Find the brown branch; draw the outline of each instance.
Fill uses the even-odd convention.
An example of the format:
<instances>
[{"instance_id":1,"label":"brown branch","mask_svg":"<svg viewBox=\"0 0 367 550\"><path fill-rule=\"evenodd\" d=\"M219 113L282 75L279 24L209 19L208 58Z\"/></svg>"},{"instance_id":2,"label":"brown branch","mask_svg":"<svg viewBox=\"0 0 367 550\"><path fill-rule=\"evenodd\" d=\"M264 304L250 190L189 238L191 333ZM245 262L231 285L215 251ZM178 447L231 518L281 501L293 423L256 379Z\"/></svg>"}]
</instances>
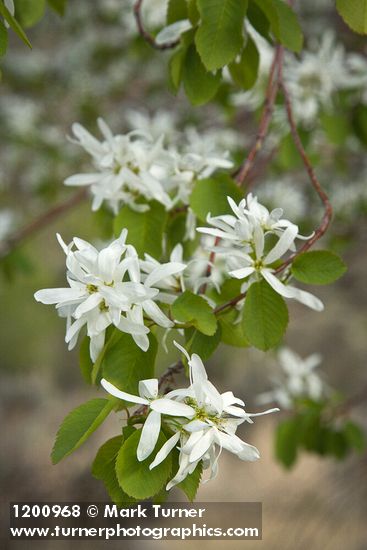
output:
<instances>
[{"instance_id":1,"label":"brown branch","mask_svg":"<svg viewBox=\"0 0 367 550\"><path fill-rule=\"evenodd\" d=\"M258 154L262 148L269 129L270 124L279 87L279 81L278 74L280 73L283 62L284 50L282 46L278 45L276 48L270 71L265 97L264 107L260 121L258 131L253 145L245 161L239 170L236 176L236 180L239 186L243 185L251 170Z\"/></svg>"},{"instance_id":2,"label":"brown branch","mask_svg":"<svg viewBox=\"0 0 367 550\"><path fill-rule=\"evenodd\" d=\"M174 375L179 373L183 370L184 366L182 361L180 360L168 368L159 379L159 389L160 389L166 384L172 381L173 381L173 377Z\"/></svg>"},{"instance_id":3,"label":"brown branch","mask_svg":"<svg viewBox=\"0 0 367 550\"><path fill-rule=\"evenodd\" d=\"M24 241L51 223L60 216L82 202L87 196L87 192L86 188L83 188L63 202L53 207L41 215L37 218L15 232L3 241L0 248L0 260L6 256L15 248Z\"/></svg>"},{"instance_id":4,"label":"brown branch","mask_svg":"<svg viewBox=\"0 0 367 550\"><path fill-rule=\"evenodd\" d=\"M286 112L293 140L305 167L312 185L320 198L324 207L324 213L320 224L312 236L297 252L292 255L276 269L275 274L283 271L297 256L311 248L326 232L331 222L333 210L328 197L325 191L322 187L318 179L305 150L302 143L293 114L291 99L289 92L283 78L282 68L280 68L279 78L280 86L284 96Z\"/></svg>"},{"instance_id":5,"label":"brown branch","mask_svg":"<svg viewBox=\"0 0 367 550\"><path fill-rule=\"evenodd\" d=\"M144 0L137 0L133 8L137 26L139 33L145 41L155 49L160 50L164 50L171 49L175 47L179 44L180 40L170 41L172 42L167 42L163 44L157 44L157 43L153 35L152 35L145 29L141 12L143 3Z\"/></svg>"}]
</instances>

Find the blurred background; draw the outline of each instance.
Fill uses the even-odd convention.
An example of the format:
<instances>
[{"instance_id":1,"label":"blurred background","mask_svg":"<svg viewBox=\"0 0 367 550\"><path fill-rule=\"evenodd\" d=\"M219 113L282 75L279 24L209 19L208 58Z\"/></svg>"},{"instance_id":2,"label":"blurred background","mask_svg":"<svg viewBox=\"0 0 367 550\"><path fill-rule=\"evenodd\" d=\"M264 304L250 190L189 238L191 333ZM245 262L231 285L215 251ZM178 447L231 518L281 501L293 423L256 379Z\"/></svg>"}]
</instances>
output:
<instances>
[{"instance_id":1,"label":"blurred background","mask_svg":"<svg viewBox=\"0 0 367 550\"><path fill-rule=\"evenodd\" d=\"M99 243L111 236L110 216L104 210L92 215L89 200L79 200L58 217L52 215L48 224L13 247L12 235L56 205L65 203L76 192L63 186L63 179L89 165L86 156L67 140L73 122L78 121L94 132L98 115L104 117L114 131L122 132L145 125L159 133L184 132L194 143L205 140L215 150L227 150L234 160L240 160L254 137L263 89L262 72L254 92L243 93L225 84L212 105L193 109L182 95L175 97L167 91L166 55L151 51L137 36L129 2L72 0L64 19L49 11L43 21L29 31L34 50L28 52L15 38L3 63L0 97L0 249L1 253L0 296L0 374L0 413L3 427L0 454L2 518L7 523L9 501L106 501L104 485L90 476L90 466L100 444L120 431L121 419L111 417L82 448L55 467L49 457L59 423L72 408L98 395L98 389L85 387L78 365L78 352L68 352L64 342L64 322L53 310L36 303L32 295L38 289L64 285L65 273L64 256L54 237L59 231L67 243L76 235ZM334 224L325 244L342 254L349 272L331 288L317 288L316 294L326 303L325 311L319 315L296 304L290 306L291 320L285 343L304 358L317 351L323 355L322 370L327 383L350 399L366 386L367 222L366 217L367 69L365 40L349 32L333 9L333 1L298 2L307 38L308 56L287 61L289 74L295 79L316 76L321 64L333 83L325 90L320 79L314 115L298 119L310 155L321 179L329 191L335 210ZM263 501L263 542L246 542L247 548L288 549L366 548L367 455L350 455L344 462L302 454L292 471L285 471L274 459L273 438L278 419L274 414L242 429L240 435L260 449L262 457L257 463L243 463L223 452L218 479L199 488L198 501ZM286 216L298 222L305 233L317 224L321 214L284 127L279 104L268 144L251 179L252 190L270 206L285 204ZM256 407L255 396L268 389L269 368L274 358L253 350L229 348L223 345L208 364L211 379L223 390L234 388L249 410ZM164 1L153 0L144 14L149 28L159 28L164 20ZM3 541L2 548L55 548L51 543ZM106 542L58 542L57 548L102 548ZM347 413L366 427L366 401L361 401ZM335 82L332 71L346 78L358 74L357 84L351 89ZM186 542L193 548L224 544L217 541ZM144 547L177 546L179 542L143 542ZM162 354L159 367L163 373L172 359ZM259 49L266 68L267 46L259 42ZM141 548L141 542L124 543L125 548ZM120 548L122 543L109 541L108 548ZM230 542L230 548L242 547L243 543ZM300 105L307 100L299 95ZM173 492L170 499L181 498Z\"/></svg>"}]
</instances>

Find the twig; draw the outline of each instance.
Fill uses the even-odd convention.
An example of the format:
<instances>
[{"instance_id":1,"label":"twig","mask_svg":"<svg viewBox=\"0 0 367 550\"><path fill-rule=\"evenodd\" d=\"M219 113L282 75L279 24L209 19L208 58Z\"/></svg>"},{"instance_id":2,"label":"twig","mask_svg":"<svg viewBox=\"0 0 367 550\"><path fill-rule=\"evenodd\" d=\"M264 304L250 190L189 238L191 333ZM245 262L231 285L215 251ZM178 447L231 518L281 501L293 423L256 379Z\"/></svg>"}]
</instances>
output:
<instances>
[{"instance_id":1,"label":"twig","mask_svg":"<svg viewBox=\"0 0 367 550\"><path fill-rule=\"evenodd\" d=\"M160 390L163 386L171 381L174 375L179 373L183 370L184 366L181 360L179 360L168 368L159 379L159 388Z\"/></svg>"},{"instance_id":2,"label":"twig","mask_svg":"<svg viewBox=\"0 0 367 550\"><path fill-rule=\"evenodd\" d=\"M0 259L4 258L7 255L22 242L48 225L61 215L68 211L83 201L87 196L87 190L84 188L63 202L53 207L28 224L21 228L11 235L1 243L0 252Z\"/></svg>"},{"instance_id":3,"label":"twig","mask_svg":"<svg viewBox=\"0 0 367 550\"><path fill-rule=\"evenodd\" d=\"M146 31L144 26L141 12L143 3L144 0L137 0L133 8L136 21L139 33L147 43L151 45L154 48L158 50L164 50L171 49L175 47L179 44L179 40L168 42L161 44L157 44L156 39L147 31Z\"/></svg>"},{"instance_id":4,"label":"twig","mask_svg":"<svg viewBox=\"0 0 367 550\"><path fill-rule=\"evenodd\" d=\"M262 148L267 135L272 116L273 110L279 87L279 81L278 74L280 73L283 62L284 50L282 46L278 45L276 48L274 58L270 70L269 78L266 91L264 107L255 141L245 161L239 170L236 176L236 180L239 186L243 185L254 164L254 163L259 152Z\"/></svg>"},{"instance_id":5,"label":"twig","mask_svg":"<svg viewBox=\"0 0 367 550\"><path fill-rule=\"evenodd\" d=\"M292 137L296 147L302 159L304 165L309 176L312 185L319 196L324 206L324 212L322 220L319 226L316 230L313 235L297 252L293 254L275 270L275 274L284 270L297 256L311 248L326 232L331 222L333 210L328 197L321 185L317 177L301 141L297 128L293 113L291 100L289 92L283 78L282 67L280 67L279 78L279 84L284 96L286 111Z\"/></svg>"}]
</instances>

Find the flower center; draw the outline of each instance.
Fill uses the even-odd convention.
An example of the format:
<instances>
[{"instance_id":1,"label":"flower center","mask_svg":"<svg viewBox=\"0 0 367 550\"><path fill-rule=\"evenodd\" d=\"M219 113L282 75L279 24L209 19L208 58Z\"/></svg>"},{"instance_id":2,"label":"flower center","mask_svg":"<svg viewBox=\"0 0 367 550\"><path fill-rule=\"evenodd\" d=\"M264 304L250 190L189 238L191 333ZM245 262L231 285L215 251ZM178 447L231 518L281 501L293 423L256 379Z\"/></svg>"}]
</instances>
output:
<instances>
[{"instance_id":1,"label":"flower center","mask_svg":"<svg viewBox=\"0 0 367 550\"><path fill-rule=\"evenodd\" d=\"M97 292L98 292L98 287L96 285L92 284L88 284L86 285L87 291L91 294Z\"/></svg>"}]
</instances>

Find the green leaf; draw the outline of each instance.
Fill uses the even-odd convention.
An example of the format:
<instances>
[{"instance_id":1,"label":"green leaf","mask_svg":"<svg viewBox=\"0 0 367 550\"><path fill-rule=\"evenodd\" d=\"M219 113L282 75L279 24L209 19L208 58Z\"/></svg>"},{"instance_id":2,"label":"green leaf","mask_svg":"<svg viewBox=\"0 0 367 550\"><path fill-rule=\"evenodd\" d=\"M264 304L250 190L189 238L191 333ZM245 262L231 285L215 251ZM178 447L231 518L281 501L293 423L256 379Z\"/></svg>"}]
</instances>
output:
<instances>
[{"instance_id":1,"label":"green leaf","mask_svg":"<svg viewBox=\"0 0 367 550\"><path fill-rule=\"evenodd\" d=\"M281 340L285 332L288 322L288 311L284 299L272 289L264 279L262 281L253 283L248 290L244 306L242 322L245 336L252 345L259 349L266 351L276 346Z\"/></svg>"},{"instance_id":2,"label":"green leaf","mask_svg":"<svg viewBox=\"0 0 367 550\"><path fill-rule=\"evenodd\" d=\"M199 180L195 184L190 199L190 205L195 214L200 220L205 221L208 213L214 216L233 213L226 198L229 196L237 203L243 198L243 194L239 188L234 182L228 174L217 174L215 177Z\"/></svg>"},{"instance_id":3,"label":"green leaf","mask_svg":"<svg viewBox=\"0 0 367 550\"><path fill-rule=\"evenodd\" d=\"M325 432L324 439L325 443L325 447L327 454L333 455L336 459L340 460L344 458L348 453L348 442L343 431L334 429L330 429Z\"/></svg>"},{"instance_id":4,"label":"green leaf","mask_svg":"<svg viewBox=\"0 0 367 550\"><path fill-rule=\"evenodd\" d=\"M291 270L294 277L300 281L309 284L323 285L332 283L341 277L346 271L346 266L339 256L332 252L324 250L318 250L314 251L306 252L295 258Z\"/></svg>"},{"instance_id":5,"label":"green leaf","mask_svg":"<svg viewBox=\"0 0 367 550\"><path fill-rule=\"evenodd\" d=\"M44 16L46 4L46 0L15 0L16 11L16 15L20 22L24 27L30 27L34 25Z\"/></svg>"},{"instance_id":6,"label":"green leaf","mask_svg":"<svg viewBox=\"0 0 367 550\"><path fill-rule=\"evenodd\" d=\"M197 4L201 17L201 22L195 37L195 41L197 50L206 69L210 71L221 68L231 62L240 51L243 45L243 31L244 19L248 5L247 0L212 0L209 2L206 0L197 0Z\"/></svg>"},{"instance_id":7,"label":"green leaf","mask_svg":"<svg viewBox=\"0 0 367 550\"><path fill-rule=\"evenodd\" d=\"M150 209L143 213L134 211L127 206L123 207L115 219L114 225L114 229L116 236L120 235L122 229L126 228L128 232L127 242L135 247L139 256L143 256L145 252L158 259L162 256L162 247L163 233L167 218L167 213L164 206L156 201L149 203Z\"/></svg>"},{"instance_id":8,"label":"green leaf","mask_svg":"<svg viewBox=\"0 0 367 550\"><path fill-rule=\"evenodd\" d=\"M1 21L0 22L0 57L6 54L8 43L8 35L7 30Z\"/></svg>"},{"instance_id":9,"label":"green leaf","mask_svg":"<svg viewBox=\"0 0 367 550\"><path fill-rule=\"evenodd\" d=\"M256 82L258 75L260 56L256 45L253 39L248 34L247 42L239 60L234 62L229 65L229 70L233 80L236 83L244 89L247 90L253 87Z\"/></svg>"},{"instance_id":10,"label":"green leaf","mask_svg":"<svg viewBox=\"0 0 367 550\"><path fill-rule=\"evenodd\" d=\"M236 322L238 317L238 311L234 310L231 310L226 313L221 314L218 320L222 330L221 339L222 337L222 342L228 345L236 347L248 347L249 343L245 335L243 330L243 326L241 322Z\"/></svg>"},{"instance_id":11,"label":"green leaf","mask_svg":"<svg viewBox=\"0 0 367 550\"><path fill-rule=\"evenodd\" d=\"M367 0L336 0L336 7L339 13L347 25L355 32L361 34L367 34Z\"/></svg>"},{"instance_id":12,"label":"green leaf","mask_svg":"<svg viewBox=\"0 0 367 550\"><path fill-rule=\"evenodd\" d=\"M366 445L366 440L365 435L363 431L360 426L351 421L347 421L343 428L344 433L349 446L353 448L359 452L361 452L365 449Z\"/></svg>"},{"instance_id":13,"label":"green leaf","mask_svg":"<svg viewBox=\"0 0 367 550\"><path fill-rule=\"evenodd\" d=\"M67 4L67 0L47 0L48 3L50 7L56 11L59 15L64 16L66 9Z\"/></svg>"},{"instance_id":14,"label":"green leaf","mask_svg":"<svg viewBox=\"0 0 367 550\"><path fill-rule=\"evenodd\" d=\"M186 54L187 48L184 46L179 46L174 52L171 57L169 63L169 71L170 83L174 93L177 93L181 85L182 77L183 66Z\"/></svg>"},{"instance_id":15,"label":"green leaf","mask_svg":"<svg viewBox=\"0 0 367 550\"><path fill-rule=\"evenodd\" d=\"M247 17L249 21L256 31L268 41L270 41L269 30L270 32L270 24L268 19L254 1L251 0L247 12Z\"/></svg>"},{"instance_id":16,"label":"green leaf","mask_svg":"<svg viewBox=\"0 0 367 550\"><path fill-rule=\"evenodd\" d=\"M189 329L185 330L185 335L187 343L186 347L190 355L194 353L198 354L204 361L210 358L217 348L220 343L221 339L222 331L220 326L218 325L216 332L213 336L208 336L194 329Z\"/></svg>"},{"instance_id":17,"label":"green leaf","mask_svg":"<svg viewBox=\"0 0 367 550\"><path fill-rule=\"evenodd\" d=\"M221 79L220 71L215 75L211 73L207 72L193 44L188 49L184 61L182 75L185 91L191 103L196 106L204 104L214 97L219 87Z\"/></svg>"},{"instance_id":18,"label":"green leaf","mask_svg":"<svg viewBox=\"0 0 367 550\"><path fill-rule=\"evenodd\" d=\"M132 497L140 500L149 498L159 493L171 474L172 468L172 457L170 453L165 460L150 471L149 466L157 452L163 445L166 441L165 435L161 432L155 449L151 456L143 461L139 462L137 458L137 449L141 435L141 430L136 430L123 444L118 454L116 462L116 472L119 484L123 491Z\"/></svg>"},{"instance_id":19,"label":"green leaf","mask_svg":"<svg viewBox=\"0 0 367 550\"><path fill-rule=\"evenodd\" d=\"M269 20L271 30L278 41L289 49L295 52L300 52L303 45L303 34L297 17L294 11L282 0L254 0Z\"/></svg>"},{"instance_id":20,"label":"green leaf","mask_svg":"<svg viewBox=\"0 0 367 550\"><path fill-rule=\"evenodd\" d=\"M14 17L9 11L4 4L0 0L0 15L2 16L12 29L26 45L30 48L32 48L31 44L27 36L22 28Z\"/></svg>"},{"instance_id":21,"label":"green leaf","mask_svg":"<svg viewBox=\"0 0 367 550\"><path fill-rule=\"evenodd\" d=\"M52 461L55 465L57 463L81 446L102 423L116 405L117 399L93 399L79 406L68 414L62 423L57 433L56 440L51 455Z\"/></svg>"},{"instance_id":22,"label":"green leaf","mask_svg":"<svg viewBox=\"0 0 367 550\"><path fill-rule=\"evenodd\" d=\"M217 329L217 321L213 311L205 299L187 290L176 299L172 306L172 313L174 318L179 322L192 324L195 328L204 334L209 336L213 336Z\"/></svg>"},{"instance_id":23,"label":"green leaf","mask_svg":"<svg viewBox=\"0 0 367 550\"><path fill-rule=\"evenodd\" d=\"M92 377L93 363L90 357L90 350L89 348L90 340L88 336L85 336L80 346L79 355L79 363L81 372L84 379L87 384L92 384Z\"/></svg>"},{"instance_id":24,"label":"green leaf","mask_svg":"<svg viewBox=\"0 0 367 550\"><path fill-rule=\"evenodd\" d=\"M99 449L92 466L92 475L97 479L103 482L112 501L117 504L128 503L132 503L136 501L133 499L122 490L117 479L115 465L117 456L124 440L123 436L117 436L104 443Z\"/></svg>"},{"instance_id":25,"label":"green leaf","mask_svg":"<svg viewBox=\"0 0 367 550\"><path fill-rule=\"evenodd\" d=\"M281 422L277 427L275 437L275 456L280 463L287 468L292 467L297 458L297 452L299 441L299 422L297 416L288 420Z\"/></svg>"},{"instance_id":26,"label":"green leaf","mask_svg":"<svg viewBox=\"0 0 367 550\"><path fill-rule=\"evenodd\" d=\"M139 381L145 379L153 378L154 374L154 368L158 345L156 339L153 334L149 333L149 349L145 352L138 347L131 336L131 335L120 332L120 337L109 347L104 356L102 367L103 376L110 382L115 385L120 389L128 393L137 394Z\"/></svg>"},{"instance_id":27,"label":"green leaf","mask_svg":"<svg viewBox=\"0 0 367 550\"><path fill-rule=\"evenodd\" d=\"M193 26L196 26L200 19L200 14L197 7L197 1L195 0L187 0L188 12L188 16Z\"/></svg>"},{"instance_id":28,"label":"green leaf","mask_svg":"<svg viewBox=\"0 0 367 550\"><path fill-rule=\"evenodd\" d=\"M167 8L166 22L167 26L184 19L188 19L188 8L186 0L169 0Z\"/></svg>"}]
</instances>

